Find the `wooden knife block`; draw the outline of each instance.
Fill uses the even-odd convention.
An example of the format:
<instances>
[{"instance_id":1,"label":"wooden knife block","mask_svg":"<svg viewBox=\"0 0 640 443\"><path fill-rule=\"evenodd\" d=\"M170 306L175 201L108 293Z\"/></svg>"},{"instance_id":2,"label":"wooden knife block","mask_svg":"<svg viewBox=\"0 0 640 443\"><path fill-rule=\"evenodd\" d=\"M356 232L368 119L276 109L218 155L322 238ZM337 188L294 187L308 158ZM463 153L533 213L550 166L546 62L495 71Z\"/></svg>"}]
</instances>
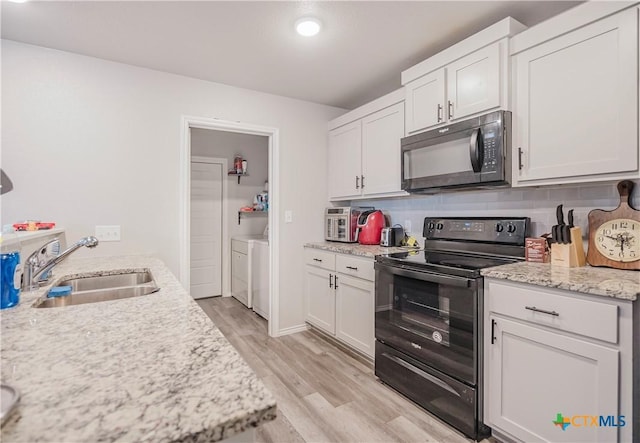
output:
<instances>
[{"instance_id":1,"label":"wooden knife block","mask_svg":"<svg viewBox=\"0 0 640 443\"><path fill-rule=\"evenodd\" d=\"M586 265L586 259L583 244L581 228L579 227L574 227L570 229L571 243L567 244L551 243L551 262L552 266L571 267L581 267Z\"/></svg>"}]
</instances>

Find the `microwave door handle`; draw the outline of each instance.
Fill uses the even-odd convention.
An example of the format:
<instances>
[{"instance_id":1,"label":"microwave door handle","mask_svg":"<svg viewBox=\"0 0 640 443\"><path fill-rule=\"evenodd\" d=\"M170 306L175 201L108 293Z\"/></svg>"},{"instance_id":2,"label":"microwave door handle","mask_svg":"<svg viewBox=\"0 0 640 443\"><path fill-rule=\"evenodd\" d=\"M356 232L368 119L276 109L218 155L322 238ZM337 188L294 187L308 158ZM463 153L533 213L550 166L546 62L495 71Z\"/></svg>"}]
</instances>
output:
<instances>
[{"instance_id":1,"label":"microwave door handle","mask_svg":"<svg viewBox=\"0 0 640 443\"><path fill-rule=\"evenodd\" d=\"M481 171L484 158L484 146L483 141L482 132L481 128L476 128L473 132L470 139L470 158L473 171L477 173Z\"/></svg>"}]
</instances>

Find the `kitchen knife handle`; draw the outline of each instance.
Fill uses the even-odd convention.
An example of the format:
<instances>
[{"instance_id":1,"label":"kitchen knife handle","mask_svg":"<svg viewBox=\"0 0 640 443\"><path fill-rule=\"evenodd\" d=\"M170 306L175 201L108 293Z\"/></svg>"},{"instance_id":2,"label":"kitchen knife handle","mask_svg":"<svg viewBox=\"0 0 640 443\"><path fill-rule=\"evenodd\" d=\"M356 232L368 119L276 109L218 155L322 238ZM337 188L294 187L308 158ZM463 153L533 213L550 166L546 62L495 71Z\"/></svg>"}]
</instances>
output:
<instances>
[{"instance_id":1,"label":"kitchen knife handle","mask_svg":"<svg viewBox=\"0 0 640 443\"><path fill-rule=\"evenodd\" d=\"M442 105L438 103L437 106L437 121L438 123L442 121L443 119L442 113L443 109Z\"/></svg>"},{"instance_id":2,"label":"kitchen knife handle","mask_svg":"<svg viewBox=\"0 0 640 443\"><path fill-rule=\"evenodd\" d=\"M523 165L522 160L523 151L521 147L518 147L518 169L521 170L523 169Z\"/></svg>"},{"instance_id":3,"label":"kitchen knife handle","mask_svg":"<svg viewBox=\"0 0 640 443\"><path fill-rule=\"evenodd\" d=\"M557 224L561 226L565 224L564 222L563 205L561 204L559 205L558 205L556 210Z\"/></svg>"},{"instance_id":4,"label":"kitchen knife handle","mask_svg":"<svg viewBox=\"0 0 640 443\"><path fill-rule=\"evenodd\" d=\"M570 228L574 227L574 219L573 214L574 210L572 209L568 211L568 224Z\"/></svg>"},{"instance_id":5,"label":"kitchen knife handle","mask_svg":"<svg viewBox=\"0 0 640 443\"><path fill-rule=\"evenodd\" d=\"M333 288L333 275L331 274L329 274L329 288Z\"/></svg>"},{"instance_id":6,"label":"kitchen knife handle","mask_svg":"<svg viewBox=\"0 0 640 443\"><path fill-rule=\"evenodd\" d=\"M356 176L356 189L360 189L360 187L359 183L360 177L358 176Z\"/></svg>"},{"instance_id":7,"label":"kitchen knife handle","mask_svg":"<svg viewBox=\"0 0 640 443\"><path fill-rule=\"evenodd\" d=\"M449 119L453 119L453 102L449 100L448 103L448 117Z\"/></svg>"}]
</instances>

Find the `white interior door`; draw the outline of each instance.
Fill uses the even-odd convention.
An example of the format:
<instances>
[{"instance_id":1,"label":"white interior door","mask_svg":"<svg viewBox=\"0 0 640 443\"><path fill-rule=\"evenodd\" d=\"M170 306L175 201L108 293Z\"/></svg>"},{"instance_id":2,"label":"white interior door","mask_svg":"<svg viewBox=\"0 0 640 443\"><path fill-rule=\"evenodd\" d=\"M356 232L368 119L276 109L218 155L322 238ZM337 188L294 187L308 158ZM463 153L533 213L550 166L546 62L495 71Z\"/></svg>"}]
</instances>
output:
<instances>
[{"instance_id":1,"label":"white interior door","mask_svg":"<svg viewBox=\"0 0 640 443\"><path fill-rule=\"evenodd\" d=\"M222 187L223 173L222 164L191 162L191 243L190 292L195 299L222 295Z\"/></svg>"}]
</instances>

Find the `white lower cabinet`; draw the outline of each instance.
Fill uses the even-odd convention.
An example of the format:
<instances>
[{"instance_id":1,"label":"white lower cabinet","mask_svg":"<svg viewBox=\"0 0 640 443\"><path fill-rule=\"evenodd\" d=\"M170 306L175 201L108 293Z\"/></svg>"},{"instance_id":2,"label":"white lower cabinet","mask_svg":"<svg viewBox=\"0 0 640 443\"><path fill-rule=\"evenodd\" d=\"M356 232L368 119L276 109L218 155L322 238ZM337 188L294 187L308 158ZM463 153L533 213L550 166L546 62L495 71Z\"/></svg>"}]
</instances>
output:
<instances>
[{"instance_id":1,"label":"white lower cabinet","mask_svg":"<svg viewBox=\"0 0 640 443\"><path fill-rule=\"evenodd\" d=\"M339 274L336 274L335 280L336 290L336 337L369 356L374 356L374 282Z\"/></svg>"},{"instance_id":2,"label":"white lower cabinet","mask_svg":"<svg viewBox=\"0 0 640 443\"><path fill-rule=\"evenodd\" d=\"M333 286L333 274L323 269L307 265L306 268L305 290L306 306L306 320L315 326L331 334L335 334L335 302L336 298Z\"/></svg>"},{"instance_id":3,"label":"white lower cabinet","mask_svg":"<svg viewBox=\"0 0 640 443\"><path fill-rule=\"evenodd\" d=\"M373 260L322 251L312 248L305 248L306 271L305 284L306 322L320 329L368 357L373 358L375 338L374 331L374 279Z\"/></svg>"},{"instance_id":4,"label":"white lower cabinet","mask_svg":"<svg viewBox=\"0 0 640 443\"><path fill-rule=\"evenodd\" d=\"M632 395L632 349L631 304L609 300L597 301L599 297L585 296L569 292L485 279L484 350L485 422L492 428L495 436L526 442L606 442L631 441ZM600 415L612 423L620 424L619 416L626 416L625 426L600 426ZM595 323L589 314L600 304L603 315ZM565 429L554 423L570 420ZM617 333L612 341L608 333L613 328ZM585 315L579 318L584 307Z\"/></svg>"}]
</instances>

